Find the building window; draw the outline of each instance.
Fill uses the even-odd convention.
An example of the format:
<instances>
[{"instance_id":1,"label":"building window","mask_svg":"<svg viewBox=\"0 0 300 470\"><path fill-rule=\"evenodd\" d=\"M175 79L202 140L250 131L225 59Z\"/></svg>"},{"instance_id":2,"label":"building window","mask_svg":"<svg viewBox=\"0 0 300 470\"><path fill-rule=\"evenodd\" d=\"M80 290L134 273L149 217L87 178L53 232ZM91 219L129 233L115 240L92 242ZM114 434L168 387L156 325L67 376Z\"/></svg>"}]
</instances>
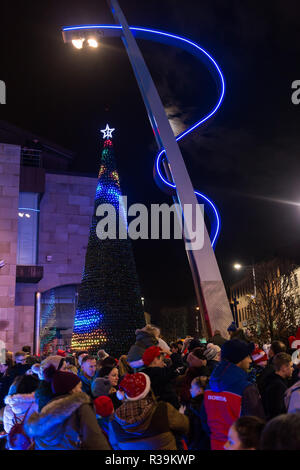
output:
<instances>
[{"instance_id":1,"label":"building window","mask_svg":"<svg viewBox=\"0 0 300 470\"><path fill-rule=\"evenodd\" d=\"M39 193L24 192L20 192L19 197L18 222L18 239L17 262L18 265L37 265L38 245L38 236L39 214Z\"/></svg>"}]
</instances>

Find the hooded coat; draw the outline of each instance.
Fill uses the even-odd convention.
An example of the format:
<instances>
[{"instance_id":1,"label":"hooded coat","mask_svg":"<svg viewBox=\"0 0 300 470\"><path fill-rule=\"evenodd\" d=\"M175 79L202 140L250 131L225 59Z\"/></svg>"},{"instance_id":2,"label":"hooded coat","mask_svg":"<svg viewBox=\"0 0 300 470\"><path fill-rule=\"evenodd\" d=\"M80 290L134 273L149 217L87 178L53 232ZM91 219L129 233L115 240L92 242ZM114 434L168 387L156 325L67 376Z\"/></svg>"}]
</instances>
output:
<instances>
[{"instance_id":1,"label":"hooded coat","mask_svg":"<svg viewBox=\"0 0 300 470\"><path fill-rule=\"evenodd\" d=\"M247 372L234 364L226 360L222 360L214 370L210 378L209 383L204 393L204 404L201 410L202 422L202 426L207 430L211 440L211 450L223 450L224 445L227 440L228 431L231 425L241 416L250 415L265 418L260 395L255 384L251 384L247 378Z\"/></svg>"},{"instance_id":2,"label":"hooded coat","mask_svg":"<svg viewBox=\"0 0 300 470\"><path fill-rule=\"evenodd\" d=\"M127 356L127 360L129 364L132 368L139 368L144 366L142 359L143 354L145 350L154 345L158 345L158 341L156 337L152 334L142 329L138 329L135 333L136 333L136 341L134 345L130 349Z\"/></svg>"},{"instance_id":3,"label":"hooded coat","mask_svg":"<svg viewBox=\"0 0 300 470\"><path fill-rule=\"evenodd\" d=\"M18 394L10 395L6 396L5 401L6 407L5 405L3 416L3 421L4 429L8 434L13 426L14 426L16 417L20 421L22 421L27 410L29 410L25 420L27 421L31 414L38 411L38 406L35 400L35 396L34 392L30 394Z\"/></svg>"},{"instance_id":4,"label":"hooded coat","mask_svg":"<svg viewBox=\"0 0 300 470\"><path fill-rule=\"evenodd\" d=\"M56 397L52 400L44 407L40 413L33 413L27 420L25 426L25 430L28 435L34 439L35 445L35 450L78 450L82 449L91 450L109 450L111 449L97 422L96 416L91 404L91 400L89 396L81 392Z\"/></svg>"},{"instance_id":5,"label":"hooded coat","mask_svg":"<svg viewBox=\"0 0 300 470\"><path fill-rule=\"evenodd\" d=\"M125 401L118 409L115 413L114 418L109 425L109 439L110 443L115 450L177 450L176 440L173 432L185 435L189 433L189 421L187 417L177 411L173 406L168 403L162 402L157 403L150 394L146 398L135 401Z\"/></svg>"}]
</instances>

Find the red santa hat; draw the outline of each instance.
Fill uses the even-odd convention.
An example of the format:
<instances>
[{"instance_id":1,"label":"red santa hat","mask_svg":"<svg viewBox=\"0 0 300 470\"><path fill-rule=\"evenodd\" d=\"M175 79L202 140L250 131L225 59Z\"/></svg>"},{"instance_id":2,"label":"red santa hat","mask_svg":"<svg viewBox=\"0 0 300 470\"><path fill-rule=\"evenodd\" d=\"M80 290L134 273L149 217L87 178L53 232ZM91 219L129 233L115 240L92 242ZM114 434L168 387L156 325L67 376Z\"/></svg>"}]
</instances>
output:
<instances>
[{"instance_id":1,"label":"red santa hat","mask_svg":"<svg viewBox=\"0 0 300 470\"><path fill-rule=\"evenodd\" d=\"M131 374L126 374L122 380L119 385L119 389L124 391L127 399L131 401L141 400L147 396L150 390L150 380L149 376L141 372Z\"/></svg>"},{"instance_id":2,"label":"red santa hat","mask_svg":"<svg viewBox=\"0 0 300 470\"><path fill-rule=\"evenodd\" d=\"M261 349L257 347L257 344L254 350L251 355L252 359L256 365L263 365L261 364L268 361L268 358L264 350Z\"/></svg>"},{"instance_id":3,"label":"red santa hat","mask_svg":"<svg viewBox=\"0 0 300 470\"><path fill-rule=\"evenodd\" d=\"M288 338L290 347L292 349L300 349L300 326L297 330L296 337L292 336L291 336Z\"/></svg>"}]
</instances>

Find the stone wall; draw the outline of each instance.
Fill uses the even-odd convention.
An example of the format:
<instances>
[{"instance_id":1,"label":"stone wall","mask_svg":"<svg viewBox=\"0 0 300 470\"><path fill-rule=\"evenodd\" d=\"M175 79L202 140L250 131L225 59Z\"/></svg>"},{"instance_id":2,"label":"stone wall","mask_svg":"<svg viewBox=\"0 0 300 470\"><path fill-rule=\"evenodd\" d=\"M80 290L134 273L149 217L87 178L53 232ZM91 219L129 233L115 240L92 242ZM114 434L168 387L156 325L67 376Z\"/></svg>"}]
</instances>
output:
<instances>
[{"instance_id":1,"label":"stone wall","mask_svg":"<svg viewBox=\"0 0 300 470\"><path fill-rule=\"evenodd\" d=\"M15 312L16 263L17 252L18 214L19 188L20 162L20 146L5 144L0 144L0 260L5 260L5 266L0 269L0 340L4 341L6 349L14 350L14 336L16 323Z\"/></svg>"},{"instance_id":2,"label":"stone wall","mask_svg":"<svg viewBox=\"0 0 300 470\"><path fill-rule=\"evenodd\" d=\"M36 291L44 292L52 288L63 285L80 283L84 266L86 249L88 241L89 229L94 207L94 199L97 182L97 178L83 177L48 173L46 177L45 191L40 206L39 246L38 264L44 268L44 277L38 284L29 284L17 283L16 308L17 323L15 336L14 351L25 344L33 345L35 298ZM51 261L47 261L48 256L52 257Z\"/></svg>"}]
</instances>

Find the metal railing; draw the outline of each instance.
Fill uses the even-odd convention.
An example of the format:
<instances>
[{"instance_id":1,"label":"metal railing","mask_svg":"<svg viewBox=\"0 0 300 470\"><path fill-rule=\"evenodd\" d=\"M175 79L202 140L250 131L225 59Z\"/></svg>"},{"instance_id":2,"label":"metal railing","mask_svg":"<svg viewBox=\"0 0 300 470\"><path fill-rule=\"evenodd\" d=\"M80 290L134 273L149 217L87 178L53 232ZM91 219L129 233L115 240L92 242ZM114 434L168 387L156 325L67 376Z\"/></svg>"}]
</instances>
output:
<instances>
[{"instance_id":1,"label":"metal railing","mask_svg":"<svg viewBox=\"0 0 300 470\"><path fill-rule=\"evenodd\" d=\"M42 159L41 150L23 147L21 150L21 165L41 168L42 166Z\"/></svg>"}]
</instances>

